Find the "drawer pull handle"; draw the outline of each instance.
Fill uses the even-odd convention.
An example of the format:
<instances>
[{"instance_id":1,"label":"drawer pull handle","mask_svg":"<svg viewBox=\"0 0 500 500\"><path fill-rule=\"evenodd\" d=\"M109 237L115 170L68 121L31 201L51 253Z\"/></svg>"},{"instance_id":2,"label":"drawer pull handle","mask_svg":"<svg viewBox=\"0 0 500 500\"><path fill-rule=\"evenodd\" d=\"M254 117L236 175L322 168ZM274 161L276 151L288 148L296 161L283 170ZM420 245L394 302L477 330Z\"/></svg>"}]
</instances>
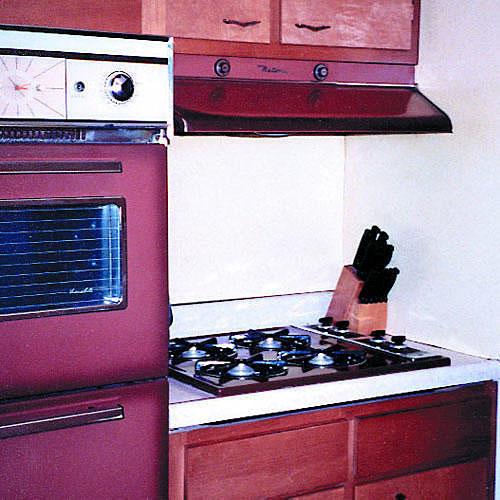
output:
<instances>
[{"instance_id":1,"label":"drawer pull handle","mask_svg":"<svg viewBox=\"0 0 500 500\"><path fill-rule=\"evenodd\" d=\"M124 408L120 405L109 408L90 408L87 410L75 413L50 416L48 417L22 421L0 425L0 439L16 437L31 434L87 425L116 420L120 420L124 418Z\"/></svg>"},{"instance_id":2,"label":"drawer pull handle","mask_svg":"<svg viewBox=\"0 0 500 500\"><path fill-rule=\"evenodd\" d=\"M223 23L229 25L236 25L243 28L254 26L261 23L261 21L253 20L255 21L249 21L245 22L236 20L228 19L224 18L226 19L223 19Z\"/></svg>"},{"instance_id":3,"label":"drawer pull handle","mask_svg":"<svg viewBox=\"0 0 500 500\"><path fill-rule=\"evenodd\" d=\"M305 24L298 24L298 23L294 25L299 29L307 29L314 32L317 32L329 29L331 29L331 26L327 25L314 26Z\"/></svg>"}]
</instances>

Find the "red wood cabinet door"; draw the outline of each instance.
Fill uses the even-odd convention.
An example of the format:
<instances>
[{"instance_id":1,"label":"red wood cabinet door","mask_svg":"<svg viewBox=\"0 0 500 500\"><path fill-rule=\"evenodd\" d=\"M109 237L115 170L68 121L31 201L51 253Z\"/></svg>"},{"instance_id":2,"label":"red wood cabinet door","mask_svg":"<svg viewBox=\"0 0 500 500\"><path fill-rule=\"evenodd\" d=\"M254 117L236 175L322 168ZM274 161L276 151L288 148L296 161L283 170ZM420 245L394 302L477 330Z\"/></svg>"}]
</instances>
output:
<instances>
[{"instance_id":1,"label":"red wood cabinet door","mask_svg":"<svg viewBox=\"0 0 500 500\"><path fill-rule=\"evenodd\" d=\"M88 30L96 30L135 33L141 33L141 0L80 0L76 1L64 0L53 1L43 0L1 0L0 5L0 24L8 24L55 27Z\"/></svg>"},{"instance_id":2,"label":"red wood cabinet door","mask_svg":"<svg viewBox=\"0 0 500 500\"><path fill-rule=\"evenodd\" d=\"M229 440L188 445L185 451L184 463L185 471L185 495L188 499L249 500L286 496L333 486L347 480L347 422L342 422L283 431L249 437L233 438Z\"/></svg>"},{"instance_id":3,"label":"red wood cabinet door","mask_svg":"<svg viewBox=\"0 0 500 500\"><path fill-rule=\"evenodd\" d=\"M7 500L35 499L48 500L88 499L99 500L119 499L124 500L150 499L155 500L166 498L166 472L168 387L166 379L102 390L84 391L69 395L40 398L23 403L7 403L0 406L0 499Z\"/></svg>"},{"instance_id":4,"label":"red wood cabinet door","mask_svg":"<svg viewBox=\"0 0 500 500\"><path fill-rule=\"evenodd\" d=\"M344 500L345 491L344 488L334 488L336 489L331 489L309 494L291 497L290 496L290 500Z\"/></svg>"},{"instance_id":5,"label":"red wood cabinet door","mask_svg":"<svg viewBox=\"0 0 500 500\"><path fill-rule=\"evenodd\" d=\"M442 500L478 500L490 498L492 493L488 491L488 468L486 460L479 461L435 469L428 471L355 487L355 500L392 500L396 499L403 500L437 499Z\"/></svg>"},{"instance_id":6,"label":"red wood cabinet door","mask_svg":"<svg viewBox=\"0 0 500 500\"><path fill-rule=\"evenodd\" d=\"M411 49L412 39L413 4L411 0L281 0L282 23L281 36L281 42L286 44L317 45L336 47L380 49L407 50Z\"/></svg>"},{"instance_id":7,"label":"red wood cabinet door","mask_svg":"<svg viewBox=\"0 0 500 500\"><path fill-rule=\"evenodd\" d=\"M370 479L375 476L413 469L434 467L455 461L471 460L487 456L491 447L492 404L490 399L480 398L475 400L364 418L360 419L358 424L357 461L357 477Z\"/></svg>"},{"instance_id":8,"label":"red wood cabinet door","mask_svg":"<svg viewBox=\"0 0 500 500\"><path fill-rule=\"evenodd\" d=\"M165 5L166 19L166 33L175 37L214 40L265 43L270 42L270 0L241 0L237 2L233 0L206 0L202 2L195 0L167 0Z\"/></svg>"}]
</instances>

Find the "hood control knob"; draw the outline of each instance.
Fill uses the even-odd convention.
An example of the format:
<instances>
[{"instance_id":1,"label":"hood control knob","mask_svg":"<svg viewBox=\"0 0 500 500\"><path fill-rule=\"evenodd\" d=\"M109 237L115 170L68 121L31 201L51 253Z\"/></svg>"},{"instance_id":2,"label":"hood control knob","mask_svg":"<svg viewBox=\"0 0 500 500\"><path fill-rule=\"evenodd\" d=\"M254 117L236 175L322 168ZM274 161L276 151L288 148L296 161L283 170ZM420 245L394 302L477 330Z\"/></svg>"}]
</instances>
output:
<instances>
[{"instance_id":1,"label":"hood control knob","mask_svg":"<svg viewBox=\"0 0 500 500\"><path fill-rule=\"evenodd\" d=\"M314 78L318 81L322 81L326 79L329 73L328 67L324 64L320 63L315 66L313 70L313 74Z\"/></svg>"},{"instance_id":2,"label":"hood control knob","mask_svg":"<svg viewBox=\"0 0 500 500\"><path fill-rule=\"evenodd\" d=\"M225 77L229 74L231 70L231 66L228 60L226 59L218 59L215 63L214 67L214 71L217 76L221 77Z\"/></svg>"}]
</instances>

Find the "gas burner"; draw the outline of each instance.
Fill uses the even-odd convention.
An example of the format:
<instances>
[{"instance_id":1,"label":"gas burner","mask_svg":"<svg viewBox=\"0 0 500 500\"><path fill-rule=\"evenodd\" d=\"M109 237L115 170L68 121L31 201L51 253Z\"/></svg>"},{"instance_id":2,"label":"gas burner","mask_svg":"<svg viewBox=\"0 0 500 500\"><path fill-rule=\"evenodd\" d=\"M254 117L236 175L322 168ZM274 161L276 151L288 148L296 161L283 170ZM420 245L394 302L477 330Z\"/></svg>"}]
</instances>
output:
<instances>
[{"instance_id":1,"label":"gas burner","mask_svg":"<svg viewBox=\"0 0 500 500\"><path fill-rule=\"evenodd\" d=\"M316 355L309 359L307 361L308 364L319 367L331 366L335 364L335 359L331 356L323 352L320 352L316 354Z\"/></svg>"},{"instance_id":2,"label":"gas burner","mask_svg":"<svg viewBox=\"0 0 500 500\"><path fill-rule=\"evenodd\" d=\"M366 361L366 351L358 350L339 349L333 346L323 350L313 349L280 352L280 359L293 366L302 366L304 369L309 368L318 368L331 367L335 368L359 365Z\"/></svg>"},{"instance_id":3,"label":"gas burner","mask_svg":"<svg viewBox=\"0 0 500 500\"><path fill-rule=\"evenodd\" d=\"M237 346L247 348L254 352L265 351L270 351L291 350L304 348L308 348L311 343L310 335L290 334L289 329L285 328L277 331L272 331L250 330L247 333L231 335L230 340Z\"/></svg>"},{"instance_id":4,"label":"gas burner","mask_svg":"<svg viewBox=\"0 0 500 500\"><path fill-rule=\"evenodd\" d=\"M174 365L188 361L194 361L207 359L216 360L225 360L237 358L237 353L233 344L218 344L215 337L198 342L188 341L180 339L169 341L170 363Z\"/></svg>"},{"instance_id":5,"label":"gas burner","mask_svg":"<svg viewBox=\"0 0 500 500\"><path fill-rule=\"evenodd\" d=\"M195 367L195 372L197 376L205 376L218 378L221 384L231 380L244 380L251 379L259 381L265 381L272 377L282 376L287 374L286 362L279 360L264 360L261 355L256 355L251 358L221 361L197 361Z\"/></svg>"}]
</instances>

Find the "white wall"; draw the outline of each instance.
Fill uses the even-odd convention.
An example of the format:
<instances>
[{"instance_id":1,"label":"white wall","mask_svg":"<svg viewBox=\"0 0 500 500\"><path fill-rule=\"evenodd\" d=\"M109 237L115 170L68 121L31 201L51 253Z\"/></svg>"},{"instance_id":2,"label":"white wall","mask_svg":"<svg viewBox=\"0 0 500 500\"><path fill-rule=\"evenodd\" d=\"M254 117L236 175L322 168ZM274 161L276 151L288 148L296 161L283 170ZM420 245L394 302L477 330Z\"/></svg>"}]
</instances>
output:
<instances>
[{"instance_id":1,"label":"white wall","mask_svg":"<svg viewBox=\"0 0 500 500\"><path fill-rule=\"evenodd\" d=\"M343 138L327 137L261 138L188 137L175 139L169 151L169 223L170 293L173 304L328 290L335 286L338 270L342 264L342 235L344 144Z\"/></svg>"},{"instance_id":2,"label":"white wall","mask_svg":"<svg viewBox=\"0 0 500 500\"><path fill-rule=\"evenodd\" d=\"M344 234L346 263L352 258L362 229L375 223L387 230L396 246L394 262L402 271L390 298L389 329L399 333L406 333L410 338L486 357L500 357L500 239L499 100L500 89L498 44L499 4L494 0L467 2L422 0L420 64L417 69L417 79L422 91L450 114L454 127L453 135L363 137L346 139L346 176Z\"/></svg>"}]
</instances>

